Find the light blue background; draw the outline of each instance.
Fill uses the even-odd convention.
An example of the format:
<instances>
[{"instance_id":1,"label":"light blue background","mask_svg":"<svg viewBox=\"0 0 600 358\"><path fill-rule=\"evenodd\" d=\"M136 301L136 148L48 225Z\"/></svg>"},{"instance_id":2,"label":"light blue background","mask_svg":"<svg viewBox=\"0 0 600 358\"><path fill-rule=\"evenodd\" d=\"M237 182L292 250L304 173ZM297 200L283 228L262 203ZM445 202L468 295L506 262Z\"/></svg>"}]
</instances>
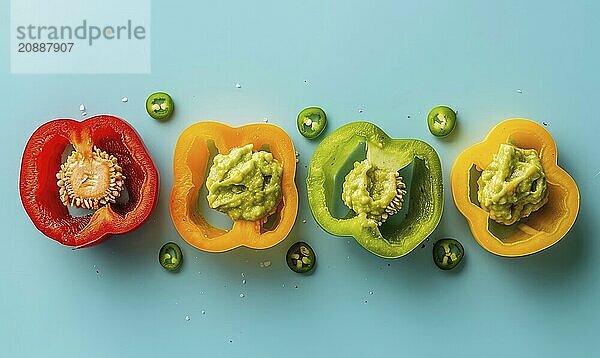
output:
<instances>
[{"instance_id":1,"label":"light blue background","mask_svg":"<svg viewBox=\"0 0 600 358\"><path fill-rule=\"evenodd\" d=\"M433 1L415 2L342 1L200 2L178 3L152 2L152 73L147 75L10 75L8 0L0 4L0 93L3 123L0 145L2 156L1 196L2 260L0 267L0 344L3 356L33 357L186 356L373 356L377 355L534 356L589 356L595 353L600 316L599 243L600 164L597 158L600 48L598 44L600 3L582 0L566 6L560 1ZM304 169L317 143L304 140L295 129L295 115L307 105L322 105L331 120L327 132L351 120L364 119L378 124L392 136L425 139L437 149L443 162L446 200L443 220L426 246L399 260L384 260L370 254L353 241L330 236L317 227L307 207ZM124 117L138 129L161 172L160 202L149 223L132 234L116 237L97 247L73 251L46 238L34 228L23 210L18 195L18 173L23 146L36 127L55 117L81 118L79 104L85 103L89 114L109 113ZM301 201L297 224L287 241L267 251L240 249L219 255L200 252L183 242L170 221L168 205L172 179L172 152L179 132L194 121L214 119L237 125L261 120L265 117L289 131L300 153L297 180ZM560 243L537 255L516 259L498 258L478 246L454 205L448 185L450 168L459 151L484 137L495 123L517 115L546 123L560 150L559 162L577 180L581 193L580 217L570 233ZM468 253L461 271L441 272L431 261L431 242L441 236L459 237ZM445 103L459 109L459 131L448 140L437 140L428 133L424 118L430 107ZM320 262L313 276L298 276L287 268L283 259L287 247L299 238L312 244ZM156 123L145 114L144 100L154 90L167 90L177 102L176 116L168 123ZM179 243L187 256L182 272L166 273L157 262L158 248L169 239ZM273 263L268 269L259 267L267 259Z\"/></svg>"},{"instance_id":2,"label":"light blue background","mask_svg":"<svg viewBox=\"0 0 600 358\"><path fill-rule=\"evenodd\" d=\"M11 36L11 74L98 74L103 73L124 74L145 74L150 72L151 62L150 53L151 35L150 29L151 15L151 0L145 0L21 0L12 0L10 8ZM60 42L73 44L69 51L41 55L37 52L18 52L19 43L37 42L28 38L19 39L18 27L26 28L30 25L36 26L33 30L21 29L26 36L32 36L39 42ZM70 27L72 34L70 39L68 30L64 31L65 40L53 40L48 27L57 29L55 36L62 37L62 26ZM128 26L130 20L132 38L128 40L128 31L123 30L121 35L117 27ZM145 30L141 40L133 35L138 26ZM109 41L105 38L107 26L113 31ZM117 52L119 56L107 56ZM78 35L86 39L77 39Z\"/></svg>"}]
</instances>

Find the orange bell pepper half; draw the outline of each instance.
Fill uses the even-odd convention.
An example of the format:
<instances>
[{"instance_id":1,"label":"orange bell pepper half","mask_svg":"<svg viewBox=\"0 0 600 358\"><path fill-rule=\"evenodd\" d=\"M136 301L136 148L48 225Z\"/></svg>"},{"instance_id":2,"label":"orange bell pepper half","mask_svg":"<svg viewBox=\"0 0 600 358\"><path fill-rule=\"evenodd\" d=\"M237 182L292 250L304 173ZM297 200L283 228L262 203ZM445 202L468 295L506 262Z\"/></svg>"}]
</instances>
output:
<instances>
[{"instance_id":1,"label":"orange bell pepper half","mask_svg":"<svg viewBox=\"0 0 600 358\"><path fill-rule=\"evenodd\" d=\"M573 178L557 164L558 154L556 144L548 131L537 123L526 119L510 119L502 122L492 129L484 140L468 148L457 157L451 172L451 184L454 201L460 212L464 215L477 242L488 251L501 256L515 257L536 253L557 243L570 229L574 223L578 214L580 197L577 185ZM501 143L511 143L520 148L536 150L540 158L546 177L549 198L547 203L528 217L510 226L499 224L490 219L488 213L477 204L477 179L483 169L489 165Z\"/></svg>"},{"instance_id":2,"label":"orange bell pepper half","mask_svg":"<svg viewBox=\"0 0 600 358\"><path fill-rule=\"evenodd\" d=\"M284 240L293 227L298 212L298 192L295 184L296 158L292 141L286 132L279 127L271 124L252 124L234 128L221 123L208 121L193 124L182 132L176 144L174 156L174 179L170 202L171 216L176 229L186 242L199 249L210 252L222 252L242 246L257 249L265 249L273 246ZM250 144L254 145L255 150L266 146L283 167L282 184L282 198L275 214L279 217L273 230L266 230L261 221L236 220L229 232L211 225L197 207L199 196L212 162L210 146L213 142L219 153L228 153L232 148Z\"/></svg>"}]
</instances>

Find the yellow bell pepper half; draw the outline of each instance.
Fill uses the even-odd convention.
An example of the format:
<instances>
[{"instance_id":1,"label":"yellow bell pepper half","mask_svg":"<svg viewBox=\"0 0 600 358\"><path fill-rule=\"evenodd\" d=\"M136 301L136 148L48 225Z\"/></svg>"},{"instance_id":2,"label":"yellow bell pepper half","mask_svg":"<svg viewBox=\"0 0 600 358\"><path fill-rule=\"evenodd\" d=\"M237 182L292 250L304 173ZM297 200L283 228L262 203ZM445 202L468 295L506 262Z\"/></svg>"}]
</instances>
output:
<instances>
[{"instance_id":1,"label":"yellow bell pepper half","mask_svg":"<svg viewBox=\"0 0 600 358\"><path fill-rule=\"evenodd\" d=\"M537 123L527 119L508 119L495 126L483 141L468 148L457 157L451 172L451 185L454 201L457 207L467 220L473 235L477 242L488 251L501 256L514 257L532 254L548 248L562 239L575 222L579 209L580 196L577 185L573 178L557 164L558 154L556 144L548 131ZM546 176L549 194L548 203L529 216L510 226L499 224L490 219L488 213L480 207L477 198L477 181L483 169L489 165L500 144L510 142L520 148L535 149L540 157Z\"/></svg>"},{"instance_id":2,"label":"yellow bell pepper half","mask_svg":"<svg viewBox=\"0 0 600 358\"><path fill-rule=\"evenodd\" d=\"M235 128L216 122L206 122L193 124L182 132L176 144L173 164L174 177L170 203L171 217L178 232L189 244L204 251L213 252L221 252L244 246L256 249L265 249L273 246L285 239L294 225L298 209L298 194L294 179L296 170L296 158L293 143L285 131L279 127L271 124L251 124ZM197 207L200 191L203 186L212 161L210 144L221 153L227 153L234 147L253 144L256 149L265 146L283 166L282 187L282 199L276 211L278 219L273 229L265 230L263 221L234 220L232 229L228 231L211 225Z\"/></svg>"}]
</instances>

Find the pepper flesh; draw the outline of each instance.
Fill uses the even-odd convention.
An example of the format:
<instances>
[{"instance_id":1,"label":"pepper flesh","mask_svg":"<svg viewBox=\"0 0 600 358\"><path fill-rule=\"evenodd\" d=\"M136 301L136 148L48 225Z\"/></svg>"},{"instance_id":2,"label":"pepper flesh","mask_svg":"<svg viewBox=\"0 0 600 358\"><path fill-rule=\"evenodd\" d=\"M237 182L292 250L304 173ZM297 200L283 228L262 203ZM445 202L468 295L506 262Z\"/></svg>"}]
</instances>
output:
<instances>
[{"instance_id":1,"label":"pepper flesh","mask_svg":"<svg viewBox=\"0 0 600 358\"><path fill-rule=\"evenodd\" d=\"M132 127L122 119L107 115L99 115L80 122L72 119L57 119L44 124L33 133L26 146L22 158L20 176L20 193L23 206L36 227L48 237L62 244L78 248L98 244L113 235L129 232L140 226L148 219L158 200L159 177L155 166L141 139ZM67 145L73 145L76 151L86 156L92 155L94 145L111 153L118 161L127 180L123 184L129 194L129 199L126 203L118 202L102 206L92 214L81 216L71 216L67 208L61 201L56 175L62 164L61 157Z\"/></svg>"},{"instance_id":2,"label":"pepper flesh","mask_svg":"<svg viewBox=\"0 0 600 358\"><path fill-rule=\"evenodd\" d=\"M557 164L558 155L556 144L548 131L537 123L527 119L518 118L505 120L494 127L483 141L467 148L456 159L451 172L451 184L454 201L459 210L467 220L472 233L477 242L488 251L501 256L514 257L533 254L553 245L564 237L576 220L579 208L579 191L576 183L570 175ZM477 186L474 175L488 166L500 145L508 142L520 148L535 149L539 155L545 173L548 193L548 202L538 210L530 215L526 222L517 222L513 231L501 237L494 235L488 212L481 208L477 200L477 194L472 188Z\"/></svg>"},{"instance_id":3,"label":"pepper flesh","mask_svg":"<svg viewBox=\"0 0 600 358\"><path fill-rule=\"evenodd\" d=\"M307 184L309 202L312 213L319 225L328 232L337 236L352 236L366 249L377 255L388 258L394 258L404 256L414 249L433 231L440 221L443 208L443 191L442 172L440 160L434 149L425 142L414 139L392 139L378 127L369 122L353 122L339 128L322 141L315 151L310 163ZM348 173L342 173L342 168L355 149L363 143L367 146L367 159L381 169L398 171L413 163L413 173L408 189L410 193L406 218L398 224L387 222L379 228L374 221L362 215L345 218L334 217L332 208L337 198L335 197L336 177L343 177Z\"/></svg>"},{"instance_id":4,"label":"pepper flesh","mask_svg":"<svg viewBox=\"0 0 600 358\"><path fill-rule=\"evenodd\" d=\"M171 194L170 209L173 222L177 230L184 240L196 248L210 252L222 252L242 246L258 249L263 249L271 247L282 241L290 231L295 221L298 208L298 194L294 180L296 168L295 150L292 141L285 131L273 124L253 124L234 128L221 123L206 121L193 124L182 132L175 147L174 160L174 181ZM277 224L272 230L265 230L263 220L255 221L235 220L231 230L227 231L211 225L197 207L200 191L205 184L206 176L209 169L210 150L209 145L211 141L220 153L227 153L233 148L253 143L255 149L267 146L273 157L284 167L281 182L282 198L275 214L279 216Z\"/></svg>"}]
</instances>

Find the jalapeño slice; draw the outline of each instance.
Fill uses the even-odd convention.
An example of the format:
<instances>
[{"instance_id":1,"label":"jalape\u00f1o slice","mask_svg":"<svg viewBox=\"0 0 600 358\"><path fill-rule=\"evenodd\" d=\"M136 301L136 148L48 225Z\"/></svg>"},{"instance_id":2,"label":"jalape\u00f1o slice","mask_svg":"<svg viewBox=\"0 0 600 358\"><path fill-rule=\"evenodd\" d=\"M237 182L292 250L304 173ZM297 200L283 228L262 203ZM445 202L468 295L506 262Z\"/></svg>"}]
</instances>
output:
<instances>
[{"instance_id":1,"label":"jalape\u00f1o slice","mask_svg":"<svg viewBox=\"0 0 600 358\"><path fill-rule=\"evenodd\" d=\"M454 110L446 106L439 106L432 109L429 114L427 120L429 129L432 134L438 137L445 137L449 135L454 129L456 125L456 114Z\"/></svg>"},{"instance_id":2,"label":"jalape\u00f1o slice","mask_svg":"<svg viewBox=\"0 0 600 358\"><path fill-rule=\"evenodd\" d=\"M297 242L290 247L287 252L286 257L286 261L289 268L293 271L299 273L306 273L312 270L316 263L316 256L313 250L307 243L303 242Z\"/></svg>"},{"instance_id":3,"label":"jalape\u00f1o slice","mask_svg":"<svg viewBox=\"0 0 600 358\"><path fill-rule=\"evenodd\" d=\"M162 121L168 120L171 116L174 110L174 103L170 95L166 93L162 92L155 92L148 97L146 101L146 109L148 114L153 118L157 120Z\"/></svg>"},{"instance_id":4,"label":"jalape\u00f1o slice","mask_svg":"<svg viewBox=\"0 0 600 358\"><path fill-rule=\"evenodd\" d=\"M169 242L163 245L159 252L159 261L161 265L164 268L169 271L175 271L180 268L183 260L183 256L182 252L180 248L175 242Z\"/></svg>"},{"instance_id":5,"label":"jalape\u00f1o slice","mask_svg":"<svg viewBox=\"0 0 600 358\"><path fill-rule=\"evenodd\" d=\"M297 124L299 132L305 137L309 139L313 139L317 137L322 133L326 126L327 122L326 114L321 108L315 107L309 107L302 110L298 115L297 120Z\"/></svg>"},{"instance_id":6,"label":"jalape\u00f1o slice","mask_svg":"<svg viewBox=\"0 0 600 358\"><path fill-rule=\"evenodd\" d=\"M461 243L454 239L448 238L444 238L446 239L441 239L436 242L433 247L433 261L440 269L445 270L450 270L456 267L460 263L464 256L464 249Z\"/></svg>"}]
</instances>

